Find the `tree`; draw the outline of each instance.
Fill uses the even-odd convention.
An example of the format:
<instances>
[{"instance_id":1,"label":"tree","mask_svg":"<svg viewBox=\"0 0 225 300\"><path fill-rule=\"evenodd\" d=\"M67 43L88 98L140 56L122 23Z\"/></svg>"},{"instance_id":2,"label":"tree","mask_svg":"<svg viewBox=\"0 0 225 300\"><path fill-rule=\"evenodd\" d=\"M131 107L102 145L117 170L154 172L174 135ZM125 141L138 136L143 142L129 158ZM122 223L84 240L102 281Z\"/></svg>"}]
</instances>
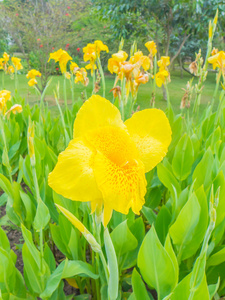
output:
<instances>
[{"instance_id":1,"label":"tree","mask_svg":"<svg viewBox=\"0 0 225 300\"><path fill-rule=\"evenodd\" d=\"M49 53L59 49L59 48L68 49L73 39L73 33L72 26L76 20L76 16L85 8L85 4L88 1L79 1L67 0L61 1L53 0L49 1L41 0L36 1L32 0L24 1L9 0L2 2L0 17L3 27L8 33L17 46L20 52L22 52L30 67L39 69L42 74L41 81L43 90L46 85L48 78L55 67L53 63L48 63Z\"/></svg>"}]
</instances>

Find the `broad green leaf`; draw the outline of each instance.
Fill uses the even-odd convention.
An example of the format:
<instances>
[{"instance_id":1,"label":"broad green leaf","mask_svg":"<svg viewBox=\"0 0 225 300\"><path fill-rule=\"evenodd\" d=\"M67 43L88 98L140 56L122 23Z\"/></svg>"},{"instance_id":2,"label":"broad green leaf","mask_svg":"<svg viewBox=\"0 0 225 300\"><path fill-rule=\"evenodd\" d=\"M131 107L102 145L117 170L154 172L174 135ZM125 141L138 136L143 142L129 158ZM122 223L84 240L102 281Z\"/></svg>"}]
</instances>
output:
<instances>
[{"instance_id":1,"label":"broad green leaf","mask_svg":"<svg viewBox=\"0 0 225 300\"><path fill-rule=\"evenodd\" d=\"M127 220L125 220L125 221L121 223L112 231L111 236L112 241L117 255L118 259L124 254L135 249L136 248L138 244L137 240L134 236L129 229L127 225Z\"/></svg>"},{"instance_id":2,"label":"broad green leaf","mask_svg":"<svg viewBox=\"0 0 225 300\"><path fill-rule=\"evenodd\" d=\"M172 295L170 298L170 300L179 300L177 299L187 300L191 299L194 300L198 300L202 299L206 300L210 300L210 298L207 284L206 277L207 276L204 276L202 281L198 288L191 291L190 282L191 277L192 273L191 273L185 277L177 286L172 294ZM188 297L192 296L191 297L191 298Z\"/></svg>"},{"instance_id":3,"label":"broad green leaf","mask_svg":"<svg viewBox=\"0 0 225 300\"><path fill-rule=\"evenodd\" d=\"M108 296L110 300L116 300L118 295L119 279L118 264L116 254L110 235L108 231L108 228L106 228L104 232L104 238L106 253L108 261L109 272L108 287Z\"/></svg>"},{"instance_id":4,"label":"broad green leaf","mask_svg":"<svg viewBox=\"0 0 225 300\"><path fill-rule=\"evenodd\" d=\"M188 201L187 202L182 209L175 222L170 228L169 231L171 237L178 250L178 259L179 263L182 259L185 259L193 255L193 253L190 254L189 250L189 246L191 245L195 232L195 230L199 222L201 208L197 198L195 194L192 194Z\"/></svg>"},{"instance_id":5,"label":"broad green leaf","mask_svg":"<svg viewBox=\"0 0 225 300\"><path fill-rule=\"evenodd\" d=\"M168 233L170 222L171 224L171 214L168 208L164 205L160 210L157 216L155 224L155 229L157 233L159 239L162 244L166 243L165 242L166 237Z\"/></svg>"},{"instance_id":6,"label":"broad green leaf","mask_svg":"<svg viewBox=\"0 0 225 300\"><path fill-rule=\"evenodd\" d=\"M176 193L175 195L174 188L176 191L177 195L179 195L181 191L180 185L179 184L174 176L169 170L167 167L165 167L161 162L157 167L157 172L159 179L168 189L171 193L174 199L175 197L176 199Z\"/></svg>"},{"instance_id":7,"label":"broad green leaf","mask_svg":"<svg viewBox=\"0 0 225 300\"><path fill-rule=\"evenodd\" d=\"M217 252L212 255L207 261L207 267L218 265L225 262L225 246L224 248Z\"/></svg>"},{"instance_id":8,"label":"broad green leaf","mask_svg":"<svg viewBox=\"0 0 225 300\"><path fill-rule=\"evenodd\" d=\"M184 134L179 141L175 149L174 158L173 156L172 165L173 171L177 178L182 181L182 180L186 179L191 172L193 162L194 158L194 152L192 142L190 138L190 137L185 134Z\"/></svg>"},{"instance_id":9,"label":"broad green leaf","mask_svg":"<svg viewBox=\"0 0 225 300\"><path fill-rule=\"evenodd\" d=\"M46 287L44 291L40 296L44 298L50 297L53 293L58 287L62 279L73 277L77 275L84 277L89 277L95 279L99 278L97 277L99 276L94 273L94 270L92 266L84 262L80 261L68 261L67 259L61 263L60 264L54 272L52 273L47 282Z\"/></svg>"},{"instance_id":10,"label":"broad green leaf","mask_svg":"<svg viewBox=\"0 0 225 300\"><path fill-rule=\"evenodd\" d=\"M155 221L157 216L156 215L152 209L148 207L144 206L142 208L142 212L150 225L152 225Z\"/></svg>"},{"instance_id":11,"label":"broad green leaf","mask_svg":"<svg viewBox=\"0 0 225 300\"><path fill-rule=\"evenodd\" d=\"M152 227L145 237L141 246L138 256L138 266L143 277L146 283L152 288L156 289L158 295L158 299L160 300L169 295L176 285L178 281L177 272L176 267L174 267L173 261L168 253L162 245L159 240L156 233L154 226Z\"/></svg>"},{"instance_id":12,"label":"broad green leaf","mask_svg":"<svg viewBox=\"0 0 225 300\"><path fill-rule=\"evenodd\" d=\"M50 215L48 207L45 204L41 199L38 199L38 204L36 213L33 224L34 228L36 231L40 231L40 230L45 228L49 222L50 220Z\"/></svg>"},{"instance_id":13,"label":"broad green leaf","mask_svg":"<svg viewBox=\"0 0 225 300\"><path fill-rule=\"evenodd\" d=\"M197 165L195 169L192 177L192 181L196 183L194 183L194 188L197 189L203 184L205 190L207 191L207 190L210 186L212 182L212 174L213 164L214 160L212 152L210 148L208 148L199 164Z\"/></svg>"},{"instance_id":14,"label":"broad green leaf","mask_svg":"<svg viewBox=\"0 0 225 300\"><path fill-rule=\"evenodd\" d=\"M135 268L133 269L132 278L132 286L135 298L135 300L150 300L150 299L147 292L145 285L142 280L141 277Z\"/></svg>"}]
</instances>

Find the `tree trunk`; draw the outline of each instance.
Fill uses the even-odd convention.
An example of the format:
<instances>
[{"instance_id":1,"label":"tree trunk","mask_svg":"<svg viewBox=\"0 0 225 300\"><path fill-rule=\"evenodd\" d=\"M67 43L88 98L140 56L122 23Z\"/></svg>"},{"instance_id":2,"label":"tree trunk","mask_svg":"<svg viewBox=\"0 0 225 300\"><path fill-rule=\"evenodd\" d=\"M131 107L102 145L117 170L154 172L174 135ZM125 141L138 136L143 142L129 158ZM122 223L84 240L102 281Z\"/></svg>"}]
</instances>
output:
<instances>
[{"instance_id":1,"label":"tree trunk","mask_svg":"<svg viewBox=\"0 0 225 300\"><path fill-rule=\"evenodd\" d=\"M179 56L179 60L180 70L180 77L183 78L183 69L182 64L183 66L181 56Z\"/></svg>"},{"instance_id":2,"label":"tree trunk","mask_svg":"<svg viewBox=\"0 0 225 300\"><path fill-rule=\"evenodd\" d=\"M162 85L163 97L164 100L167 101L167 95L166 90L164 85Z\"/></svg>"}]
</instances>

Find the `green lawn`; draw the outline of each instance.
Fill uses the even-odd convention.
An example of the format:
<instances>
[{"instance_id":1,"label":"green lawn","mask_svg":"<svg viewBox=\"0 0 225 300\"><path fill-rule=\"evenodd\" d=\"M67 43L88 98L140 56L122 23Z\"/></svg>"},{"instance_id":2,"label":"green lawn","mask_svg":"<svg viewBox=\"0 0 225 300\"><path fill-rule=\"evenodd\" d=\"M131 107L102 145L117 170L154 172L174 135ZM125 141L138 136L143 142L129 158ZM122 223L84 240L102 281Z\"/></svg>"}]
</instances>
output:
<instances>
[{"instance_id":1,"label":"green lawn","mask_svg":"<svg viewBox=\"0 0 225 300\"><path fill-rule=\"evenodd\" d=\"M173 71L171 74L171 81L168 86L171 102L176 112L179 112L181 99L184 94L182 88L186 88L186 82L192 78L192 76L185 72L183 78L180 78L180 71ZM29 87L27 83L28 81L25 75L18 75L19 85L19 94L27 100L31 105L39 101L39 96L33 87ZM59 81L60 87L60 99L63 104L63 76L53 76L53 79L47 91L46 95L46 99L49 103L49 107L55 107L54 92ZM209 73L208 77L205 83L202 96L202 102L200 110L203 109L212 98L215 86L215 73ZM138 96L138 103L142 109L150 107L151 88L149 83L140 86ZM156 92L156 107L164 110L166 107L166 101L163 100L162 93L162 89L157 87ZM113 86L115 77L108 75L106 77L106 98L112 101L112 93L109 93ZM11 79L10 76L5 76L5 89L12 91L14 91L14 80ZM76 98L81 97L81 93L83 92L84 88L81 84L76 84L75 96ZM68 103L70 103L71 95L69 81L67 81L67 91ZM90 78L90 82L87 88L87 95L90 96L92 91L92 81ZM193 83L197 83L197 78L195 78ZM101 95L101 89L98 94Z\"/></svg>"}]
</instances>

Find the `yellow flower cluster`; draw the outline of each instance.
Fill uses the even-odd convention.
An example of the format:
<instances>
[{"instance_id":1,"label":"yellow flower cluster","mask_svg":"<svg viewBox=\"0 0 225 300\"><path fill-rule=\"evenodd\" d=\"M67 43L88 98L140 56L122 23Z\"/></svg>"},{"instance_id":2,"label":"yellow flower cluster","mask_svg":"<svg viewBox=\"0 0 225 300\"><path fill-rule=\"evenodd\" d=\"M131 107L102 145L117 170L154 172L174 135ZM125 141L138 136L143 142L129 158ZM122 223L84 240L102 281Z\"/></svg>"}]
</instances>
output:
<instances>
[{"instance_id":1,"label":"yellow flower cluster","mask_svg":"<svg viewBox=\"0 0 225 300\"><path fill-rule=\"evenodd\" d=\"M166 67L170 65L170 57L166 56L161 56L161 58L157 63L159 68L159 72L157 73L156 74L155 78L157 86L160 87L163 85L161 84L165 84L167 78L169 78L169 73Z\"/></svg>"},{"instance_id":2,"label":"yellow flower cluster","mask_svg":"<svg viewBox=\"0 0 225 300\"><path fill-rule=\"evenodd\" d=\"M23 69L23 67L21 63L21 59L20 59L16 57L12 57L11 60L15 69L16 69L16 71Z\"/></svg>"},{"instance_id":3,"label":"yellow flower cluster","mask_svg":"<svg viewBox=\"0 0 225 300\"><path fill-rule=\"evenodd\" d=\"M1 90L0 93L0 113L4 116L5 116L11 112L15 114L16 114L17 111L18 113L22 112L22 106L18 104L13 105L7 112L7 102L10 101L11 101L11 92L7 90Z\"/></svg>"},{"instance_id":4,"label":"yellow flower cluster","mask_svg":"<svg viewBox=\"0 0 225 300\"><path fill-rule=\"evenodd\" d=\"M132 93L133 94L137 93L138 88L141 83L144 84L148 82L149 76L147 72L151 66L151 62L148 56L143 55L142 51L138 51L133 54L127 62L128 54L124 51L121 50L117 53L113 54L111 58L108 61L108 68L111 73L117 74L117 79L115 83L117 83L118 79L122 80L125 76L127 82L126 84L127 90L128 94L130 88Z\"/></svg>"},{"instance_id":5,"label":"yellow flower cluster","mask_svg":"<svg viewBox=\"0 0 225 300\"><path fill-rule=\"evenodd\" d=\"M96 61L100 56L100 52L103 51L109 52L107 45L103 44L103 42L99 40L97 40L92 44L93 43L88 43L86 47L83 48L84 55L83 58L85 62L90 61L90 65L89 63L86 67L86 69L91 69L92 74L93 72L93 70L96 69L96 64L95 66Z\"/></svg>"},{"instance_id":6,"label":"yellow flower cluster","mask_svg":"<svg viewBox=\"0 0 225 300\"><path fill-rule=\"evenodd\" d=\"M106 99L94 94L90 99L85 102L77 114L74 125L74 129L73 138L64 152L59 155L58 161L54 169L49 175L48 182L52 189L63 196L72 200L86 202L90 200L92 211L102 212L103 207L102 219L104 226L107 226L112 214L113 209L124 214L128 214L130 208L138 215L145 201L146 185L145 173L151 170L163 159L167 152L171 139L171 129L167 118L163 111L156 109L147 109L134 113L132 117L123 123L119 110Z\"/></svg>"},{"instance_id":7,"label":"yellow flower cluster","mask_svg":"<svg viewBox=\"0 0 225 300\"><path fill-rule=\"evenodd\" d=\"M13 65L8 65L10 57L5 51L2 58L0 58L0 69L2 69L9 74L12 74L16 71L23 69L23 67L21 63L21 59L17 58L18 57L13 57L12 56L11 61Z\"/></svg>"},{"instance_id":8,"label":"yellow flower cluster","mask_svg":"<svg viewBox=\"0 0 225 300\"><path fill-rule=\"evenodd\" d=\"M35 69L33 69L29 71L26 76L27 79L31 79L28 81L28 85L30 86L33 86L37 84L36 76L37 77L41 77L41 73Z\"/></svg>"}]
</instances>

